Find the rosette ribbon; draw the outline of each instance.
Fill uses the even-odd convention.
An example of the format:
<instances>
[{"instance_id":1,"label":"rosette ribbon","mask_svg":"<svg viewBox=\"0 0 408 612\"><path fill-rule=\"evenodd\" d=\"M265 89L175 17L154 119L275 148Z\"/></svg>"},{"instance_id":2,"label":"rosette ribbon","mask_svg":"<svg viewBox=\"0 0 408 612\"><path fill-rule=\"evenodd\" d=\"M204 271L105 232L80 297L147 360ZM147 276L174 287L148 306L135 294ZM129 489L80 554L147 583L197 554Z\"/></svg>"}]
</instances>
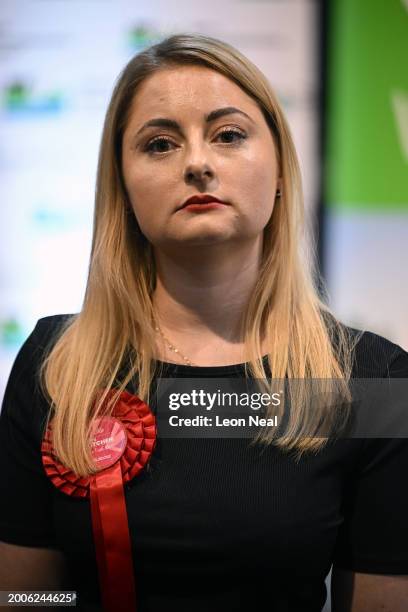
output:
<instances>
[{"instance_id":1,"label":"rosette ribbon","mask_svg":"<svg viewBox=\"0 0 408 612\"><path fill-rule=\"evenodd\" d=\"M92 426L91 442L92 454L95 463L99 468L98 472L88 477L79 476L60 463L53 451L52 438L52 421L48 426L42 442L42 459L45 471L53 484L61 491L70 496L90 499L92 525L103 606L106 612L129 612L136 610L136 593L130 535L123 485L131 480L143 470L150 458L156 442L156 423L155 418L148 405L135 395L122 391L111 415L95 419ZM109 390L107 401L114 395L114 390Z\"/></svg>"}]
</instances>

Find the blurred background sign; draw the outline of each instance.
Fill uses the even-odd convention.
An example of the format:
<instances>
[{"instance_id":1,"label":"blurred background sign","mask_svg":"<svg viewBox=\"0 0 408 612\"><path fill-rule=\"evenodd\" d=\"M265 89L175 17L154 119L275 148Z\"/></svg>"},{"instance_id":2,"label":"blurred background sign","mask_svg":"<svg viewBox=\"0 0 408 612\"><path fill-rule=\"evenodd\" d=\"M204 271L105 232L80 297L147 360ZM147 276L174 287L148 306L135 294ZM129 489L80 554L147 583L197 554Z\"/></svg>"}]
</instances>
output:
<instances>
[{"instance_id":1,"label":"blurred background sign","mask_svg":"<svg viewBox=\"0 0 408 612\"><path fill-rule=\"evenodd\" d=\"M327 171L325 201L327 205L324 262L333 308L340 318L354 326L375 331L408 348L408 2L401 0L335 0L330 2L328 60L327 134L325 167Z\"/></svg>"}]
</instances>

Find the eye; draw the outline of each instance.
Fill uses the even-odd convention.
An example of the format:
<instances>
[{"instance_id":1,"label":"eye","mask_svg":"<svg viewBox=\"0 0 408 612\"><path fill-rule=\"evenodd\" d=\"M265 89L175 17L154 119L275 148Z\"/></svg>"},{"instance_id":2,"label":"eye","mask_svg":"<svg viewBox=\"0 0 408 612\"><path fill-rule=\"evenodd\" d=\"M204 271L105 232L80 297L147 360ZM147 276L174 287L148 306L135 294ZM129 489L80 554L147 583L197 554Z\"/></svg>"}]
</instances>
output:
<instances>
[{"instance_id":1,"label":"eye","mask_svg":"<svg viewBox=\"0 0 408 612\"><path fill-rule=\"evenodd\" d=\"M150 154L163 154L169 152L167 145L175 144L171 140L165 137L161 136L153 139L148 142L145 147L144 151ZM245 133L235 129L228 128L221 131L217 136L217 138L227 135L227 138L232 137L238 137L238 141L237 139L227 142L225 142L222 144L234 145L247 138L247 136Z\"/></svg>"},{"instance_id":2,"label":"eye","mask_svg":"<svg viewBox=\"0 0 408 612\"><path fill-rule=\"evenodd\" d=\"M169 150L167 149L163 149L162 146L168 144L172 142L168 139L163 137L158 137L148 142L144 150L145 151L149 153L165 153ZM159 146L159 150L154 150L154 149L155 144ZM160 145L158 144L161 143Z\"/></svg>"},{"instance_id":3,"label":"eye","mask_svg":"<svg viewBox=\"0 0 408 612\"><path fill-rule=\"evenodd\" d=\"M223 130L219 133L217 137L226 135L233 136L239 136L238 140L237 140L230 142L226 142L223 144L238 144L240 140L241 141L247 138L246 134L243 132L239 131L235 129L228 128L228 129Z\"/></svg>"}]
</instances>

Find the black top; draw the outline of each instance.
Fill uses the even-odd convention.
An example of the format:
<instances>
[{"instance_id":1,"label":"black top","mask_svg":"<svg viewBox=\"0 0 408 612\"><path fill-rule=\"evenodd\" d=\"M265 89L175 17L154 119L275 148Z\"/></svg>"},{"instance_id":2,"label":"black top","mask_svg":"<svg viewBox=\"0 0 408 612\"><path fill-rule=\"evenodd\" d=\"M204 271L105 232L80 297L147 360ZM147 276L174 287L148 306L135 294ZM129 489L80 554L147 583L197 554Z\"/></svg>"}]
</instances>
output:
<instances>
[{"instance_id":1,"label":"black top","mask_svg":"<svg viewBox=\"0 0 408 612\"><path fill-rule=\"evenodd\" d=\"M408 495L407 491L408 447L407 439L344 439L330 442L320 453L303 457L300 462L272 446L261 452L260 446L249 446L250 439L159 439L148 467L125 488L134 562L139 612L173 610L180 612L228 612L255 609L257 601L271 601L268 610L276 612L320 612L326 600L325 578L332 565L352 571L379 574L408 574ZM91 522L89 501L66 496L50 483L42 467L40 448L48 406L39 389L36 374L45 346L67 314L41 318L18 353L7 384L0 421L0 540L25 546L58 548L65 553L71 574L67 587L77 591L81 610L97 610L100 597ZM365 332L357 345L354 377L408 377L408 352L374 333ZM164 376L188 377L244 376L244 366L193 367L166 363ZM127 390L135 393L131 383Z\"/></svg>"}]
</instances>

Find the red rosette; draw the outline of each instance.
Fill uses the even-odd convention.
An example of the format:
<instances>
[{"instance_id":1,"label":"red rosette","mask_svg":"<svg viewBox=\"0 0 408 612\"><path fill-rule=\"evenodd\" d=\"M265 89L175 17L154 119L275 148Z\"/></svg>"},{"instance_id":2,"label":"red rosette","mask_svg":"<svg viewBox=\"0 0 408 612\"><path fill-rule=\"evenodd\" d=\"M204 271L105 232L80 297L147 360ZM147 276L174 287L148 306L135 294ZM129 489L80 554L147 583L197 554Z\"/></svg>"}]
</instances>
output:
<instances>
[{"instance_id":1,"label":"red rosette","mask_svg":"<svg viewBox=\"0 0 408 612\"><path fill-rule=\"evenodd\" d=\"M127 444L123 454L120 459L120 465L124 484L130 481L141 472L149 460L155 445L156 437L156 423L155 418L148 405L135 395L124 390L120 395L111 416L117 418L124 426L127 436ZM91 477L82 477L77 475L71 470L63 465L53 453L52 440L52 424L49 424L42 442L42 459L45 471L53 484L61 491L74 497L87 498L90 494L90 483ZM115 393L111 389L106 399L110 399Z\"/></svg>"},{"instance_id":2,"label":"red rosette","mask_svg":"<svg viewBox=\"0 0 408 612\"><path fill-rule=\"evenodd\" d=\"M80 477L60 462L53 452L52 439L52 421L48 426L42 442L42 459L45 471L54 486L67 495L79 498L90 498L93 533L104 610L111 612L126 612L136 609L136 598L131 544L123 486L140 473L150 459L156 440L156 421L148 405L135 395L123 390L119 396L110 415L96 418L91 433L92 455L95 462L99 462L100 470L88 477ZM105 401L110 400L115 394L115 390L109 390Z\"/></svg>"}]
</instances>

